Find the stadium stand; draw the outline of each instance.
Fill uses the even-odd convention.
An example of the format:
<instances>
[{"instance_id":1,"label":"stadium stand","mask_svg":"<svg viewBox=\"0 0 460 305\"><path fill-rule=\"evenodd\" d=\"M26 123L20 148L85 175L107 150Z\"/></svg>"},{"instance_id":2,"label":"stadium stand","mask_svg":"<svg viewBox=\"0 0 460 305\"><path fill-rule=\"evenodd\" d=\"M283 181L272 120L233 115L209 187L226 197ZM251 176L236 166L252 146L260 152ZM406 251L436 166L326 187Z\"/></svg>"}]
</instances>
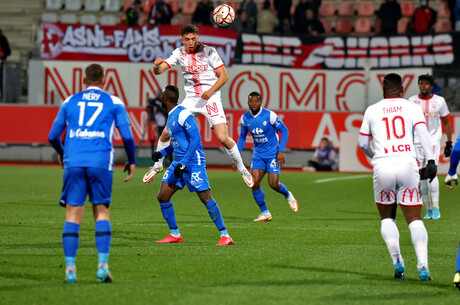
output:
<instances>
[{"instance_id":1,"label":"stadium stand","mask_svg":"<svg viewBox=\"0 0 460 305\"><path fill-rule=\"evenodd\" d=\"M447 3L441 3L437 8L437 18L440 19L449 19L451 14L450 10Z\"/></svg>"},{"instance_id":2,"label":"stadium stand","mask_svg":"<svg viewBox=\"0 0 460 305\"><path fill-rule=\"evenodd\" d=\"M360 2L358 5L357 12L357 16L362 17L369 17L374 16L375 12L375 7L373 2Z\"/></svg>"},{"instance_id":3,"label":"stadium stand","mask_svg":"<svg viewBox=\"0 0 460 305\"><path fill-rule=\"evenodd\" d=\"M354 33L359 34L370 34L372 31L372 25L371 20L366 18L367 19L360 18L362 19L356 19L354 25Z\"/></svg>"},{"instance_id":4,"label":"stadium stand","mask_svg":"<svg viewBox=\"0 0 460 305\"><path fill-rule=\"evenodd\" d=\"M325 32L325 34L329 34L331 33L333 28L332 21L328 19L320 19L321 23L322 22Z\"/></svg>"},{"instance_id":5,"label":"stadium stand","mask_svg":"<svg viewBox=\"0 0 460 305\"><path fill-rule=\"evenodd\" d=\"M411 20L408 18L403 18L398 21L398 26L397 33L399 34L403 34L407 33L408 27L409 24Z\"/></svg>"},{"instance_id":6,"label":"stadium stand","mask_svg":"<svg viewBox=\"0 0 460 305\"><path fill-rule=\"evenodd\" d=\"M192 14L196 11L195 10L198 3L197 1L189 0L184 0L182 4L182 9L181 13L185 15L194 15Z\"/></svg>"},{"instance_id":7,"label":"stadium stand","mask_svg":"<svg viewBox=\"0 0 460 305\"><path fill-rule=\"evenodd\" d=\"M46 0L45 5L46 10L60 10L62 8L62 4L61 0Z\"/></svg>"},{"instance_id":8,"label":"stadium stand","mask_svg":"<svg viewBox=\"0 0 460 305\"><path fill-rule=\"evenodd\" d=\"M179 1L164 1L167 3L171 6L172 12L173 10L174 15L177 15L180 11L180 6Z\"/></svg>"},{"instance_id":9,"label":"stadium stand","mask_svg":"<svg viewBox=\"0 0 460 305\"><path fill-rule=\"evenodd\" d=\"M49 13L43 13L41 17L42 22L43 21L54 22L58 22L58 15L55 13L51 13L47 12Z\"/></svg>"},{"instance_id":10,"label":"stadium stand","mask_svg":"<svg viewBox=\"0 0 460 305\"><path fill-rule=\"evenodd\" d=\"M355 3L353 2L340 2L338 6L338 16L353 16L355 13Z\"/></svg>"},{"instance_id":11,"label":"stadium stand","mask_svg":"<svg viewBox=\"0 0 460 305\"><path fill-rule=\"evenodd\" d=\"M97 22L97 17L93 14L84 14L80 16L80 23L83 24L96 24Z\"/></svg>"},{"instance_id":12,"label":"stadium stand","mask_svg":"<svg viewBox=\"0 0 460 305\"><path fill-rule=\"evenodd\" d=\"M318 13L320 17L331 17L335 16L335 2L322 2L322 3L319 9Z\"/></svg>"},{"instance_id":13,"label":"stadium stand","mask_svg":"<svg viewBox=\"0 0 460 305\"><path fill-rule=\"evenodd\" d=\"M66 0L65 3L64 9L67 11L78 11L82 9L82 4L81 0Z\"/></svg>"},{"instance_id":14,"label":"stadium stand","mask_svg":"<svg viewBox=\"0 0 460 305\"><path fill-rule=\"evenodd\" d=\"M117 23L117 17L116 19L115 15L101 15L99 23L102 25L116 25Z\"/></svg>"},{"instance_id":15,"label":"stadium stand","mask_svg":"<svg viewBox=\"0 0 460 305\"><path fill-rule=\"evenodd\" d=\"M119 12L121 7L120 0L105 0L104 11L107 12Z\"/></svg>"},{"instance_id":16,"label":"stadium stand","mask_svg":"<svg viewBox=\"0 0 460 305\"><path fill-rule=\"evenodd\" d=\"M77 23L78 21L77 15L74 13L65 13L60 15L60 21L61 23L70 24Z\"/></svg>"},{"instance_id":17,"label":"stadium stand","mask_svg":"<svg viewBox=\"0 0 460 305\"><path fill-rule=\"evenodd\" d=\"M90 12L97 12L101 10L101 1L99 0L85 0L85 3L84 10Z\"/></svg>"},{"instance_id":18,"label":"stadium stand","mask_svg":"<svg viewBox=\"0 0 460 305\"><path fill-rule=\"evenodd\" d=\"M400 2L401 12L403 17L412 17L415 9L415 5L414 2L402 2L401 4Z\"/></svg>"},{"instance_id":19,"label":"stadium stand","mask_svg":"<svg viewBox=\"0 0 460 305\"><path fill-rule=\"evenodd\" d=\"M335 25L335 33L338 34L350 34L352 31L352 20L350 19L337 19Z\"/></svg>"},{"instance_id":20,"label":"stadium stand","mask_svg":"<svg viewBox=\"0 0 460 305\"><path fill-rule=\"evenodd\" d=\"M450 20L438 20L435 24L434 28L436 33L441 33L448 32L452 30L452 26Z\"/></svg>"}]
</instances>

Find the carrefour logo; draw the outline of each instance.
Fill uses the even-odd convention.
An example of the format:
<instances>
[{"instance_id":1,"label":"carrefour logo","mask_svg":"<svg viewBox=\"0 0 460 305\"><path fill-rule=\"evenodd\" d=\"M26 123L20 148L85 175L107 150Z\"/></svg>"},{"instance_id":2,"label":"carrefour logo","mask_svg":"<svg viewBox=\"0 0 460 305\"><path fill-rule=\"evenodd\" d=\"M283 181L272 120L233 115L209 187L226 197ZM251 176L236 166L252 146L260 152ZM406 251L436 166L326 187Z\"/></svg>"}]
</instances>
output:
<instances>
[{"instance_id":1,"label":"carrefour logo","mask_svg":"<svg viewBox=\"0 0 460 305\"><path fill-rule=\"evenodd\" d=\"M263 133L263 130L260 128L256 128L252 130L251 133L258 135Z\"/></svg>"}]
</instances>

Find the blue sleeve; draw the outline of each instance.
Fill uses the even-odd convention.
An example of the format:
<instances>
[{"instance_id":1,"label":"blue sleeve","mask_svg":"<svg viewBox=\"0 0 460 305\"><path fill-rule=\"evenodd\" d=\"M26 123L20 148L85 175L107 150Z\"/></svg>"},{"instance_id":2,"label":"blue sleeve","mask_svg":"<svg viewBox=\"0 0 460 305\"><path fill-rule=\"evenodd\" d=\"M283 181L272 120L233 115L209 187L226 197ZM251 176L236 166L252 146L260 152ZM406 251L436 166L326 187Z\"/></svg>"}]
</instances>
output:
<instances>
[{"instance_id":1,"label":"blue sleeve","mask_svg":"<svg viewBox=\"0 0 460 305\"><path fill-rule=\"evenodd\" d=\"M133 135L131 131L130 126L129 124L125 124L118 127L119 130L123 139L124 146L127 154L128 161L131 165L136 163L135 150L135 143Z\"/></svg>"},{"instance_id":2,"label":"blue sleeve","mask_svg":"<svg viewBox=\"0 0 460 305\"><path fill-rule=\"evenodd\" d=\"M190 160L195 152L198 148L201 141L201 138L198 127L193 116L194 115L189 115L185 121L184 124L185 127L187 124L191 127L185 129L186 133L190 136L190 142L186 153L182 159L180 163L186 166L187 164Z\"/></svg>"},{"instance_id":3,"label":"blue sleeve","mask_svg":"<svg viewBox=\"0 0 460 305\"><path fill-rule=\"evenodd\" d=\"M129 118L125 107L122 105L117 105L117 107L115 117L115 124L118 128L123 125L130 124Z\"/></svg>"},{"instance_id":4,"label":"blue sleeve","mask_svg":"<svg viewBox=\"0 0 460 305\"><path fill-rule=\"evenodd\" d=\"M241 153L245 145L247 133L248 133L248 130L246 126L242 124L240 124L241 128L240 136L239 136L237 144L238 149L240 153Z\"/></svg>"},{"instance_id":5,"label":"blue sleeve","mask_svg":"<svg viewBox=\"0 0 460 305\"><path fill-rule=\"evenodd\" d=\"M451 176L455 175L457 173L457 169L460 159L460 141L458 138L451 153L450 160L450 164L448 174Z\"/></svg>"},{"instance_id":6,"label":"blue sleeve","mask_svg":"<svg viewBox=\"0 0 460 305\"><path fill-rule=\"evenodd\" d=\"M63 147L61 139L61 136L66 126L65 113L64 104L60 109L53 124L48 136L48 139L52 146L56 151L58 154L62 156L64 152L63 151Z\"/></svg>"},{"instance_id":7,"label":"blue sleeve","mask_svg":"<svg viewBox=\"0 0 460 305\"><path fill-rule=\"evenodd\" d=\"M281 132L281 137L278 151L284 152L287 142L289 135L289 131L288 129L282 121L278 118L277 118L275 122L274 126L277 131Z\"/></svg>"}]
</instances>

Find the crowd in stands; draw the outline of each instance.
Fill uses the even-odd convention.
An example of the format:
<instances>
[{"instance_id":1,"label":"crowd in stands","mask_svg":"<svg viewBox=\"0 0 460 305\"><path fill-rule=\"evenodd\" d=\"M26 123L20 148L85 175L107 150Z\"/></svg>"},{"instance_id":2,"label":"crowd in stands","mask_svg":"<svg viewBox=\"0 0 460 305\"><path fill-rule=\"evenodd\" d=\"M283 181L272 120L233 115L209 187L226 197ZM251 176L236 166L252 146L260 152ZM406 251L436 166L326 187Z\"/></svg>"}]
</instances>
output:
<instances>
[{"instance_id":1,"label":"crowd in stands","mask_svg":"<svg viewBox=\"0 0 460 305\"><path fill-rule=\"evenodd\" d=\"M226 3L232 6L236 13L236 19L230 28L241 32L258 33L270 33L295 35L348 34L377 34L390 35L394 34L444 32L455 30L460 30L460 0L380 0L376 1L366 0L343 0L243 0L232 2L213 0L76 0L46 0L46 9L48 13L43 16L42 20L58 22L57 17L50 16L49 11L62 10L67 14L61 14L59 22L68 23L96 23L96 17L89 18L82 14L79 21L73 12L114 12L120 14L117 18L109 14L101 14L99 22L103 24L149 25L176 24L183 24L190 23L215 26L211 17L213 10L218 4Z\"/></svg>"}]
</instances>

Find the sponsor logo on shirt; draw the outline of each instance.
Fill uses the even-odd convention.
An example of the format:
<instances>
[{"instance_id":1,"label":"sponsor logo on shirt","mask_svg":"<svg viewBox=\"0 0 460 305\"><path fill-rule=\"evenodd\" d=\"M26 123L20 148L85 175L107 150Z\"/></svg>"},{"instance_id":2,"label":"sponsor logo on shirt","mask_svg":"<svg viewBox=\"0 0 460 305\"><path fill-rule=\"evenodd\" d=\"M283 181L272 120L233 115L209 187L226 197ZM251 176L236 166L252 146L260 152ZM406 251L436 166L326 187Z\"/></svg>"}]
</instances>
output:
<instances>
[{"instance_id":1,"label":"sponsor logo on shirt","mask_svg":"<svg viewBox=\"0 0 460 305\"><path fill-rule=\"evenodd\" d=\"M80 128L76 130L71 129L69 132L69 136L70 138L87 139L101 138L105 138L105 132L103 131L88 131L87 129L81 130Z\"/></svg>"},{"instance_id":2,"label":"sponsor logo on shirt","mask_svg":"<svg viewBox=\"0 0 460 305\"><path fill-rule=\"evenodd\" d=\"M181 66L183 72L187 72L192 73L197 72L206 71L208 67L208 65L195 65L193 66Z\"/></svg>"}]
</instances>

